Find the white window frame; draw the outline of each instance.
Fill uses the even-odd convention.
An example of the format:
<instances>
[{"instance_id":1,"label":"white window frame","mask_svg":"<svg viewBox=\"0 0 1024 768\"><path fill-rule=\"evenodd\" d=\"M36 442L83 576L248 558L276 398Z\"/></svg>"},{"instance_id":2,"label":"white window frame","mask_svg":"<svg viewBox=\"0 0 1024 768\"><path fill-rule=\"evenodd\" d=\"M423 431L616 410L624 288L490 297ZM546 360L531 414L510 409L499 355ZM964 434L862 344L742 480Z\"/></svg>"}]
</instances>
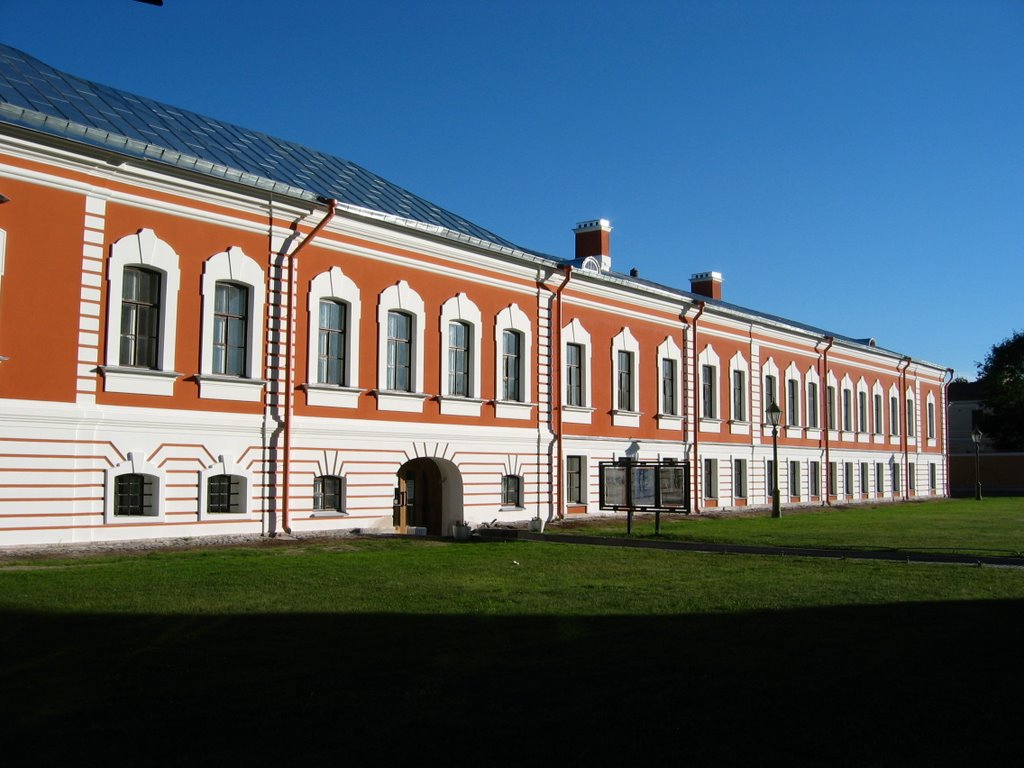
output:
<instances>
[{"instance_id":1,"label":"white window frame","mask_svg":"<svg viewBox=\"0 0 1024 768\"><path fill-rule=\"evenodd\" d=\"M870 431L872 427L871 420L871 397L866 380L862 376L857 381L856 388L855 403L856 407L855 420L855 424L858 442L871 442L871 437ZM863 423L864 430L860 429Z\"/></svg>"},{"instance_id":2,"label":"white window frame","mask_svg":"<svg viewBox=\"0 0 1024 768\"><path fill-rule=\"evenodd\" d=\"M468 297L466 293L459 293L442 303L440 315L440 372L439 393L440 412L445 415L470 416L479 416L483 402L480 396L480 383L482 328L482 318L479 308ZM448 394L448 381L450 370L449 352L450 348L449 325L454 322L465 323L469 329L469 382L468 395L464 396Z\"/></svg>"},{"instance_id":3,"label":"white window frame","mask_svg":"<svg viewBox=\"0 0 1024 768\"><path fill-rule=\"evenodd\" d=\"M357 408L359 395L365 390L358 388L359 375L361 302L359 289L355 282L345 275L338 266L315 276L310 282L308 298L307 381L304 386L308 405L348 408ZM336 301L347 306L347 321L345 345L345 379L348 383L344 386L323 384L318 381L319 334L319 309L321 301Z\"/></svg>"},{"instance_id":4,"label":"white window frame","mask_svg":"<svg viewBox=\"0 0 1024 768\"><path fill-rule=\"evenodd\" d=\"M720 376L721 366L720 359L712 344L707 344L698 356L698 365L695 373L698 377L698 392L697 413L699 417L700 430L708 432L721 432L721 380ZM713 400L710 416L705 416L705 399L703 374L705 365L714 369L714 380Z\"/></svg>"},{"instance_id":5,"label":"white window frame","mask_svg":"<svg viewBox=\"0 0 1024 768\"><path fill-rule=\"evenodd\" d=\"M495 318L494 334L495 350L495 414L497 418L525 420L530 418L535 405L532 401L532 326L530 318L514 303L501 310ZM522 342L520 360L520 374L521 401L503 400L503 338L505 330L519 332Z\"/></svg>"},{"instance_id":6,"label":"white window frame","mask_svg":"<svg viewBox=\"0 0 1024 768\"><path fill-rule=\"evenodd\" d=\"M628 327L624 327L612 340L611 349L611 359L612 379L610 391L613 399L611 412L613 426L638 427L640 422L639 401L641 388L640 373L642 369L639 344ZM618 365L618 357L620 352L627 352L631 357L631 383L630 402L628 408L619 408Z\"/></svg>"},{"instance_id":7,"label":"white window frame","mask_svg":"<svg viewBox=\"0 0 1024 768\"><path fill-rule=\"evenodd\" d=\"M730 434L749 434L752 420L751 381L750 366L742 353L738 352L729 360L729 396ZM737 418L735 413L734 378L737 371L744 375L744 385L742 394L744 411L743 418Z\"/></svg>"},{"instance_id":8,"label":"white window frame","mask_svg":"<svg viewBox=\"0 0 1024 768\"><path fill-rule=\"evenodd\" d=\"M310 488L310 517L315 518L340 518L349 516L347 495L348 485L347 478L340 473L328 471L322 471L318 469L312 480ZM317 480L324 477L336 478L339 482L340 509L319 509L315 507L315 489Z\"/></svg>"},{"instance_id":9,"label":"white window frame","mask_svg":"<svg viewBox=\"0 0 1024 768\"><path fill-rule=\"evenodd\" d=\"M899 444L900 440L901 430L902 411L903 407L900 402L900 395L897 387L894 383L889 389L887 407L889 415L889 438L890 444ZM893 411L893 405L894 401L896 406L895 413Z\"/></svg>"},{"instance_id":10,"label":"white window frame","mask_svg":"<svg viewBox=\"0 0 1024 768\"><path fill-rule=\"evenodd\" d=\"M170 245L158 238L152 229L142 229L137 233L123 237L112 245L107 263L107 323L105 365L100 368L104 378L104 391L162 396L172 396L175 382L182 374L174 371L176 342L178 297L180 286L179 257ZM120 365L120 340L124 269L134 265L160 274L160 295L157 370Z\"/></svg>"},{"instance_id":11,"label":"white window frame","mask_svg":"<svg viewBox=\"0 0 1024 768\"><path fill-rule=\"evenodd\" d=\"M591 424L593 409L591 395L591 366L592 344L590 335L576 317L562 328L561 337L560 362L562 370L560 371L562 420L567 423ZM581 361L581 387L582 405L567 405L566 349L569 344L577 344L582 348Z\"/></svg>"},{"instance_id":12,"label":"white window frame","mask_svg":"<svg viewBox=\"0 0 1024 768\"><path fill-rule=\"evenodd\" d=\"M912 387L907 387L905 394L903 406L905 410L904 418L908 444L916 444L919 431L920 431L920 416L917 401L916 393Z\"/></svg>"},{"instance_id":13,"label":"white window frame","mask_svg":"<svg viewBox=\"0 0 1024 768\"><path fill-rule=\"evenodd\" d=\"M422 413L424 400L429 396L423 392L424 367L422 357L424 349L424 332L426 323L425 306L419 294L410 287L407 281L402 280L380 292L378 299L377 317L378 325L378 361L376 398L378 410L415 413ZM412 318L410 359L412 392L395 391L387 389L388 331L388 314L393 311L405 313Z\"/></svg>"},{"instance_id":14,"label":"white window frame","mask_svg":"<svg viewBox=\"0 0 1024 768\"><path fill-rule=\"evenodd\" d=\"M682 382L683 377L682 354L678 346L672 337L666 337L657 348L656 353L657 360L656 377L658 392L658 429L680 430L682 426L683 417ZM675 407L675 413L671 414L666 411L666 405L664 401L662 374L662 363L665 359L673 362L675 366L675 389L674 393Z\"/></svg>"},{"instance_id":15,"label":"white window frame","mask_svg":"<svg viewBox=\"0 0 1024 768\"><path fill-rule=\"evenodd\" d=\"M929 391L926 398L926 403L925 424L927 444L928 447L935 447L936 443L936 431L937 427L936 416L936 401L934 393Z\"/></svg>"},{"instance_id":16,"label":"white window frame","mask_svg":"<svg viewBox=\"0 0 1024 768\"><path fill-rule=\"evenodd\" d=\"M199 381L200 398L253 402L260 402L266 382L260 375L263 369L263 354L264 310L266 298L265 273L258 263L246 255L240 247L232 246L226 251L215 254L204 262L202 283L201 355ZM213 373L213 357L216 286L220 281L246 286L248 297L246 336L246 361L244 375L239 377L218 375Z\"/></svg>"},{"instance_id":17,"label":"white window frame","mask_svg":"<svg viewBox=\"0 0 1024 768\"><path fill-rule=\"evenodd\" d=\"M243 466L237 464L231 459L221 455L214 464L199 471L198 517L200 521L214 521L247 520L257 519L258 515L253 512L253 508L251 495L254 487L254 481L252 473ZM242 511L227 513L208 513L208 481L211 477L220 475L234 476L241 478L241 491Z\"/></svg>"},{"instance_id":18,"label":"white window frame","mask_svg":"<svg viewBox=\"0 0 1024 768\"><path fill-rule=\"evenodd\" d=\"M801 409L804 397L802 376L795 362L787 367L785 374L785 400L784 421L787 436L794 437L801 437L803 424ZM790 412L791 399L790 394L791 382L795 382L794 396L791 400L795 403L796 409L795 418Z\"/></svg>"},{"instance_id":19,"label":"white window frame","mask_svg":"<svg viewBox=\"0 0 1024 768\"><path fill-rule=\"evenodd\" d=\"M813 364L804 375L804 411L808 432L807 436L811 438L817 437L821 428L823 394L819 376ZM812 383L816 389L816 397L813 402L810 394Z\"/></svg>"},{"instance_id":20,"label":"white window frame","mask_svg":"<svg viewBox=\"0 0 1024 768\"><path fill-rule=\"evenodd\" d=\"M701 470L702 477L701 484L702 493L705 501L718 501L720 492L719 484L718 465L718 459L713 457L705 457L703 460Z\"/></svg>"},{"instance_id":21,"label":"white window frame","mask_svg":"<svg viewBox=\"0 0 1024 768\"><path fill-rule=\"evenodd\" d=\"M872 422L872 439L874 443L883 443L885 439L885 415L886 401L884 391L880 382L877 379L872 386L871 394L872 412L873 417ZM880 404L880 409L875 406Z\"/></svg>"},{"instance_id":22,"label":"white window frame","mask_svg":"<svg viewBox=\"0 0 1024 768\"><path fill-rule=\"evenodd\" d=\"M853 382L848 375L844 375L841 384L839 395L838 410L839 421L838 426L841 433L844 433L843 439L849 439L850 436L855 434L856 418L856 411L855 390ZM849 419L847 419L847 409L849 412ZM845 408L848 401L849 409Z\"/></svg>"},{"instance_id":23,"label":"white window frame","mask_svg":"<svg viewBox=\"0 0 1024 768\"><path fill-rule=\"evenodd\" d=\"M566 455L565 470L565 497L567 506L585 506L588 502L588 480L587 457L582 454ZM569 485L568 481L569 477L569 460L576 457L580 462L580 497L578 501L573 501L569 499Z\"/></svg>"},{"instance_id":24,"label":"white window frame","mask_svg":"<svg viewBox=\"0 0 1024 768\"><path fill-rule=\"evenodd\" d=\"M760 407L760 418L764 435L771 437L772 427L768 422L767 409L769 405L768 397L767 376L773 376L775 384L775 402L781 408L779 401L780 373L773 357L769 357L761 364L759 375Z\"/></svg>"},{"instance_id":25,"label":"white window frame","mask_svg":"<svg viewBox=\"0 0 1024 768\"><path fill-rule=\"evenodd\" d=\"M141 525L165 522L165 514L164 491L166 487L166 474L163 470L149 463L142 452L129 452L127 460L111 468L106 469L104 475L104 523L108 525ZM114 514L114 499L116 491L116 478L129 474L135 474L152 477L154 484L152 512L142 516L118 516Z\"/></svg>"},{"instance_id":26,"label":"white window frame","mask_svg":"<svg viewBox=\"0 0 1024 768\"><path fill-rule=\"evenodd\" d=\"M824 389L822 393L823 401L823 410L825 417L825 421L821 428L829 430L829 437L837 437L841 423L841 408L839 384L833 372L829 370L826 376L826 381ZM831 388L833 395L832 410L829 409L829 389ZM829 426L829 419L831 415L832 426Z\"/></svg>"}]
</instances>

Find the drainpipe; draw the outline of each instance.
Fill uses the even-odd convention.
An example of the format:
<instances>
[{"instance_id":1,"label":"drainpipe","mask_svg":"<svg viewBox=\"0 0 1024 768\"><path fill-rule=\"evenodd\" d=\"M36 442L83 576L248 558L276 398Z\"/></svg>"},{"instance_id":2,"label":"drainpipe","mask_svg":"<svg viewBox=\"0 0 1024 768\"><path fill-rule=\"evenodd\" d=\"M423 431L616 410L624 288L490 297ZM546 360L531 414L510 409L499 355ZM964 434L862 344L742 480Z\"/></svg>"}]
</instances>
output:
<instances>
[{"instance_id":1,"label":"drainpipe","mask_svg":"<svg viewBox=\"0 0 1024 768\"><path fill-rule=\"evenodd\" d=\"M909 437L908 433L910 424L909 419L909 413L906 408L906 372L911 362L911 358L907 356L900 361L899 365L902 366L899 370L901 378L901 385L900 400L904 416L903 421L903 427L901 431L904 462L904 466L903 470L904 478L903 489L902 494L905 501L909 499Z\"/></svg>"},{"instance_id":2,"label":"drainpipe","mask_svg":"<svg viewBox=\"0 0 1024 768\"><path fill-rule=\"evenodd\" d=\"M829 492L831 475L829 433L828 412L828 353L834 344L835 338L827 335L824 339L827 344L822 353L822 363L823 369L820 379L826 384L825 392L818 392L821 399L822 422L824 438L826 485L824 496L824 505L830 505Z\"/></svg>"},{"instance_id":3,"label":"drainpipe","mask_svg":"<svg viewBox=\"0 0 1024 768\"><path fill-rule=\"evenodd\" d=\"M692 386L693 422L693 486L694 490L693 499L693 512L699 514L700 510L699 493L700 488L699 481L699 424L700 416L698 410L699 375L698 362L698 321L704 312L707 304L703 301L698 301L694 303L698 311L691 321L692 335L692 372L693 382Z\"/></svg>"},{"instance_id":4,"label":"drainpipe","mask_svg":"<svg viewBox=\"0 0 1024 768\"><path fill-rule=\"evenodd\" d=\"M564 517L564 481L562 469L564 460L562 409L563 400L561 366L562 314L562 292L571 280L573 267L567 264L562 267L565 273L565 278L557 289L553 290L547 286L545 281L539 281L538 285L554 293L556 313L554 343L549 355L552 374L552 390L558 394L551 398L552 406L549 416L552 430L555 434L558 469L558 480L556 492L556 514L559 520ZM551 477L556 474L552 470Z\"/></svg>"},{"instance_id":5,"label":"drainpipe","mask_svg":"<svg viewBox=\"0 0 1024 768\"><path fill-rule=\"evenodd\" d=\"M943 399L941 411L943 420L942 438L941 443L944 455L944 468L945 474L944 479L945 497L949 497L950 493L949 482L950 460L950 450L948 442L948 410L949 406L948 391L954 377L954 368L946 368L946 374L949 378L944 382L942 392Z\"/></svg>"},{"instance_id":6,"label":"drainpipe","mask_svg":"<svg viewBox=\"0 0 1024 768\"><path fill-rule=\"evenodd\" d=\"M293 411L293 373L294 347L293 329L294 325L293 299L296 279L297 259L300 252L333 218L335 214L337 201L333 199L322 198L319 200L327 205L327 213L308 235L298 245L288 258L288 284L286 301L285 368L285 401L283 431L283 473L282 496L282 531L291 534L290 517L290 463Z\"/></svg>"}]
</instances>

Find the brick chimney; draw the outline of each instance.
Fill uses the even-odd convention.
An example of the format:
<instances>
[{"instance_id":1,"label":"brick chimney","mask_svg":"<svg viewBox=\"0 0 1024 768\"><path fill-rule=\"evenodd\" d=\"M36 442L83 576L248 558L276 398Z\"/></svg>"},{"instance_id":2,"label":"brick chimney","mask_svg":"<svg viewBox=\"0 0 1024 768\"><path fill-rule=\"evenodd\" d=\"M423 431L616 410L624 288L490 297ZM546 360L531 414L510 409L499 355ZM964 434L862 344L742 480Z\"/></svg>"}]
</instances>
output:
<instances>
[{"instance_id":1,"label":"brick chimney","mask_svg":"<svg viewBox=\"0 0 1024 768\"><path fill-rule=\"evenodd\" d=\"M721 273L713 271L701 272L692 274L690 279L691 283L691 292L700 295L713 299L722 300L722 287L723 277Z\"/></svg>"},{"instance_id":2,"label":"brick chimney","mask_svg":"<svg viewBox=\"0 0 1024 768\"><path fill-rule=\"evenodd\" d=\"M607 219L598 219L578 223L573 230L575 234L575 257L577 262L581 262L588 257L593 257L598 260L602 272L611 271L610 239L611 225Z\"/></svg>"}]
</instances>

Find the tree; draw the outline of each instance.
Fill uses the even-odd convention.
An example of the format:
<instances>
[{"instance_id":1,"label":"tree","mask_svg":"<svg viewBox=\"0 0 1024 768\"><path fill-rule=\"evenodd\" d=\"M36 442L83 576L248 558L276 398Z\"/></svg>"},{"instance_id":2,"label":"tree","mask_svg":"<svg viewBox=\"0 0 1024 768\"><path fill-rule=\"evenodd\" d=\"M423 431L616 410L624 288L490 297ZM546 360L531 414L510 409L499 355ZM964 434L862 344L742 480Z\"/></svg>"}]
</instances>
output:
<instances>
[{"instance_id":1,"label":"tree","mask_svg":"<svg viewBox=\"0 0 1024 768\"><path fill-rule=\"evenodd\" d=\"M1015 331L1012 336L993 346L983 362L978 364L978 378L984 385L985 394L984 399L985 412L981 416L981 428L997 447L1004 449L1024 449L1024 331Z\"/></svg>"}]
</instances>

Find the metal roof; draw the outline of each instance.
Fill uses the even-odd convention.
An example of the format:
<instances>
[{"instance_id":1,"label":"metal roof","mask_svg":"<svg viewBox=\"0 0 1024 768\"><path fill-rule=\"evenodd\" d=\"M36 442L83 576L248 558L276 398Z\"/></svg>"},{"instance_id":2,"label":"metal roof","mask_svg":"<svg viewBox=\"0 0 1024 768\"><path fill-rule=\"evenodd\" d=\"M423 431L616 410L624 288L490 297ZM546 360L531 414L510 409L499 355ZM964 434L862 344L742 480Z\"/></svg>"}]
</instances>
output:
<instances>
[{"instance_id":1,"label":"metal roof","mask_svg":"<svg viewBox=\"0 0 1024 768\"><path fill-rule=\"evenodd\" d=\"M459 234L507 248L523 250L506 239L408 191L350 161L297 144L64 73L16 49L0 44L0 121L117 152L247 184L282 194L310 199L331 198L348 205L450 230Z\"/></svg>"}]
</instances>

